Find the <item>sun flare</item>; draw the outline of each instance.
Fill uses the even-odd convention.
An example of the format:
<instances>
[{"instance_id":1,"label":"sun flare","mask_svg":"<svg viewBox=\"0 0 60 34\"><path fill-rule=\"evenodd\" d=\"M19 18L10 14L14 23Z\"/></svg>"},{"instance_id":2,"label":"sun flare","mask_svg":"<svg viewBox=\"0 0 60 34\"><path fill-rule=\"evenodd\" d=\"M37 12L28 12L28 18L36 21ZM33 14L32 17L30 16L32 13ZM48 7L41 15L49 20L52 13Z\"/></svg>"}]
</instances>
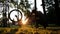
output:
<instances>
[{"instance_id":1,"label":"sun flare","mask_svg":"<svg viewBox=\"0 0 60 34\"><path fill-rule=\"evenodd\" d=\"M26 15L25 17L23 12L22 23L23 25L27 24L28 20L28 17L26 20Z\"/></svg>"},{"instance_id":2,"label":"sun flare","mask_svg":"<svg viewBox=\"0 0 60 34\"><path fill-rule=\"evenodd\" d=\"M29 19L22 19L22 23L23 25L27 24L28 20Z\"/></svg>"}]
</instances>

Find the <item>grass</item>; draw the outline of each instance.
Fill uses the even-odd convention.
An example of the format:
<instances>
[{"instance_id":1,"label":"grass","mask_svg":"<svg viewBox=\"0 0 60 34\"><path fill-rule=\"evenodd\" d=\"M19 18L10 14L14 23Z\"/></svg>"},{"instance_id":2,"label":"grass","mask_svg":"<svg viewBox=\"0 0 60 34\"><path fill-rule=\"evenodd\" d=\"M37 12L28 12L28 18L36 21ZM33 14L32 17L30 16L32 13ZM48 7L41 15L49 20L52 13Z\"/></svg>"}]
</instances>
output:
<instances>
[{"instance_id":1,"label":"grass","mask_svg":"<svg viewBox=\"0 0 60 34\"><path fill-rule=\"evenodd\" d=\"M51 28L49 29L45 29L42 27L37 28L33 27L32 29L32 27L23 25L22 27L18 27L14 26L9 28L7 27L3 28L5 27L0 27L0 34L60 34L60 30L52 30ZM16 27L16 28L15 29L15 27Z\"/></svg>"}]
</instances>

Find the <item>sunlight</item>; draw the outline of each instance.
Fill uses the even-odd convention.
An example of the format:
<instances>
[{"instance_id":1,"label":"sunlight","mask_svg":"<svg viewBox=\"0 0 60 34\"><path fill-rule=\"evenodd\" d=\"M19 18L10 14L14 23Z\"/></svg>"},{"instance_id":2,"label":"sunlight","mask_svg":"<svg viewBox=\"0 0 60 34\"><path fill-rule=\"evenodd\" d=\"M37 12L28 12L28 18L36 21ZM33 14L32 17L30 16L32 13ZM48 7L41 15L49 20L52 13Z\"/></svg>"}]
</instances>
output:
<instances>
[{"instance_id":1,"label":"sunlight","mask_svg":"<svg viewBox=\"0 0 60 34\"><path fill-rule=\"evenodd\" d=\"M27 25L28 19L22 18L22 22L24 26L26 23Z\"/></svg>"},{"instance_id":2,"label":"sunlight","mask_svg":"<svg viewBox=\"0 0 60 34\"><path fill-rule=\"evenodd\" d=\"M22 12L22 20L21 21L22 21L22 25L25 25L28 22L28 19L26 19L26 16L24 16L24 12L21 11ZM10 15L12 19L14 19L14 21L17 21L17 18L14 16L17 15L17 12L13 12L13 13L11 13L11 15ZM9 11L10 11L16 8L12 8L10 7ZM21 23L19 25L21 24ZM19 15L20 16L20 15ZM19 18L20 18L20 17Z\"/></svg>"},{"instance_id":3,"label":"sunlight","mask_svg":"<svg viewBox=\"0 0 60 34\"><path fill-rule=\"evenodd\" d=\"M26 15L25 17L23 12L21 13L23 14L22 21L22 25L23 25L27 24L28 20L27 18L26 20Z\"/></svg>"},{"instance_id":4,"label":"sunlight","mask_svg":"<svg viewBox=\"0 0 60 34\"><path fill-rule=\"evenodd\" d=\"M37 0L37 11L41 11L43 13L42 5L41 7L40 5L42 4L41 0ZM25 15L24 17L24 14L21 10L22 14L22 23L23 25L27 24L28 20L28 17L27 20ZM15 21L17 21L17 18L13 15L17 15L16 12L13 12L11 15L12 20L14 18ZM33 9L34 5L34 0L27 0L30 2L28 3L33 3L31 6L31 11ZM9 12L10 11L14 9L17 9L13 7L15 6L12 7L14 8L10 8ZM19 2L20 2L20 1L19 0ZM38 4L38 2L39 2L39 3Z\"/></svg>"}]
</instances>

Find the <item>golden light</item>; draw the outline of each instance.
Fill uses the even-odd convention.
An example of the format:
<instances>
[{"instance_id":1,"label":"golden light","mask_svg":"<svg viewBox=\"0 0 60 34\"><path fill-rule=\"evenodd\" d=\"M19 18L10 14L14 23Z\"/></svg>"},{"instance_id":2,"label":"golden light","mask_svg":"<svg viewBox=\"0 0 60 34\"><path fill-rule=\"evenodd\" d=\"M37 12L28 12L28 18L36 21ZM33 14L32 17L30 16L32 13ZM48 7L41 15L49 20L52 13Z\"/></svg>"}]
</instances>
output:
<instances>
[{"instance_id":1,"label":"golden light","mask_svg":"<svg viewBox=\"0 0 60 34\"><path fill-rule=\"evenodd\" d=\"M28 19L23 18L22 21L22 22L23 25L27 24L28 20Z\"/></svg>"},{"instance_id":2,"label":"golden light","mask_svg":"<svg viewBox=\"0 0 60 34\"><path fill-rule=\"evenodd\" d=\"M23 12L22 11L23 16L21 21L23 22L20 24L25 25L26 25L28 21L28 17L26 20L26 15L25 17Z\"/></svg>"}]
</instances>

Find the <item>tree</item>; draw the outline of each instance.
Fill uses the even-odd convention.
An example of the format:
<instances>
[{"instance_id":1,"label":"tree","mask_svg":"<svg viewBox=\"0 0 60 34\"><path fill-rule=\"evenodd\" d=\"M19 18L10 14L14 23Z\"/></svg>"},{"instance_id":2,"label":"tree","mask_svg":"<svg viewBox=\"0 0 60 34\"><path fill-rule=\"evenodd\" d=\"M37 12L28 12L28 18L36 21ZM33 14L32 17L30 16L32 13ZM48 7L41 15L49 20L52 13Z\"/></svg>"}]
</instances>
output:
<instances>
[{"instance_id":1,"label":"tree","mask_svg":"<svg viewBox=\"0 0 60 34\"><path fill-rule=\"evenodd\" d=\"M45 6L46 8L45 9L47 9L46 11L49 12L47 13L47 17L48 17L49 23L57 24L57 14L59 11L58 11L59 10L59 3L58 3L58 0L45 0ZM58 11L58 12L57 11Z\"/></svg>"},{"instance_id":2,"label":"tree","mask_svg":"<svg viewBox=\"0 0 60 34\"><path fill-rule=\"evenodd\" d=\"M45 6L44 2L45 4L44 0L42 0L42 4L44 13L46 16Z\"/></svg>"},{"instance_id":3,"label":"tree","mask_svg":"<svg viewBox=\"0 0 60 34\"><path fill-rule=\"evenodd\" d=\"M21 1L18 6L17 8L22 10L25 14L26 16L29 10L27 9L29 9L31 4L28 3L28 0L23 1L25 0L23 0L19 0ZM17 5L17 2L15 2L12 0L10 1L15 5L13 6Z\"/></svg>"},{"instance_id":4,"label":"tree","mask_svg":"<svg viewBox=\"0 0 60 34\"><path fill-rule=\"evenodd\" d=\"M59 25L60 19L60 14L59 16L60 12L60 6L59 8L60 4L59 6L60 1L58 0L54 0L55 2L55 10L57 17L57 23L55 23Z\"/></svg>"}]
</instances>

